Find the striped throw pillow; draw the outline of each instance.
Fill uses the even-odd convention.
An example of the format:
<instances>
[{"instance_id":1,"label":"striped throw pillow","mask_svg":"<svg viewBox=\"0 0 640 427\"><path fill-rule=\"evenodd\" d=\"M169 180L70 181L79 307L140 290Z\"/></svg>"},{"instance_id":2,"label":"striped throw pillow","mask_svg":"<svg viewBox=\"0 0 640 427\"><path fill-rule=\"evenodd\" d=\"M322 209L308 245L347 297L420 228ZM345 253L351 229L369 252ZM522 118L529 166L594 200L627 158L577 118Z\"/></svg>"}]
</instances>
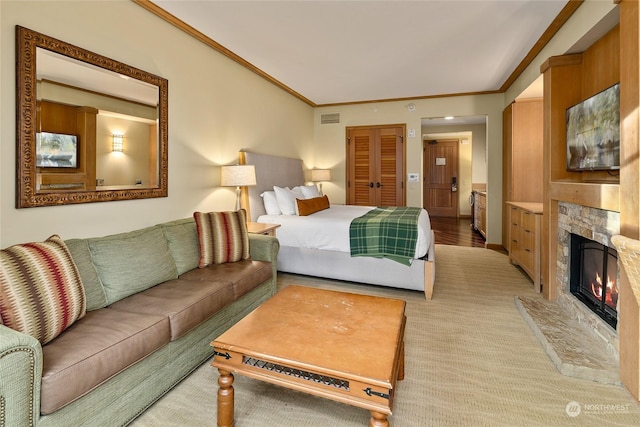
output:
<instances>
[{"instance_id":1,"label":"striped throw pillow","mask_svg":"<svg viewBox=\"0 0 640 427\"><path fill-rule=\"evenodd\" d=\"M230 262L234 262L249 258L249 242L246 223L246 213L244 209L238 211L216 212L205 213L199 212L194 213L198 236L200 255L198 267L203 268L212 264L220 264Z\"/></svg>"},{"instance_id":2,"label":"striped throw pillow","mask_svg":"<svg viewBox=\"0 0 640 427\"><path fill-rule=\"evenodd\" d=\"M86 313L86 298L78 270L63 240L58 235L53 235L44 242L30 243L15 245L0 251L0 316L5 326L34 337L43 345L52 340Z\"/></svg>"}]
</instances>

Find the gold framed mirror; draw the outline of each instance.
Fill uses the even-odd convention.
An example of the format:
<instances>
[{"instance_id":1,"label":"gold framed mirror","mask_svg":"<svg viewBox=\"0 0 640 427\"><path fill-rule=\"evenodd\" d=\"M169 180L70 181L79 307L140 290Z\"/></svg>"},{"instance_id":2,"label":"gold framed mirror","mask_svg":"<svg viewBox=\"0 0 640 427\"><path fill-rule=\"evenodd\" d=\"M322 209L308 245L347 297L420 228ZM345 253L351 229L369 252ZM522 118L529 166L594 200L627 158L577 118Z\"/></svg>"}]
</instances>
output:
<instances>
[{"instance_id":1,"label":"gold framed mirror","mask_svg":"<svg viewBox=\"0 0 640 427\"><path fill-rule=\"evenodd\" d=\"M168 196L168 80L117 61L20 26L16 26L16 100L17 104L16 189L16 207L20 208L163 197Z\"/></svg>"}]
</instances>

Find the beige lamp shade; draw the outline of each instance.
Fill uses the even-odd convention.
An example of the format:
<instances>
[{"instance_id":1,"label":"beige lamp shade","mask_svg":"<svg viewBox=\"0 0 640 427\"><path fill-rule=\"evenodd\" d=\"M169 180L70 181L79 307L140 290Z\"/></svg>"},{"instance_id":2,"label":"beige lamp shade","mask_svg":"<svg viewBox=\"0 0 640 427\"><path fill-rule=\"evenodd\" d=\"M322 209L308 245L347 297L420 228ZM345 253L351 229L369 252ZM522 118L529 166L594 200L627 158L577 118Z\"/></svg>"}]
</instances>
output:
<instances>
[{"instance_id":1,"label":"beige lamp shade","mask_svg":"<svg viewBox=\"0 0 640 427\"><path fill-rule=\"evenodd\" d=\"M236 187L236 204L235 209L240 211L241 205L241 187L246 186L251 186L256 185L255 165L235 165L231 166L221 166L221 186L230 187Z\"/></svg>"},{"instance_id":2,"label":"beige lamp shade","mask_svg":"<svg viewBox=\"0 0 640 427\"><path fill-rule=\"evenodd\" d=\"M232 166L221 166L221 186L233 187L248 186L256 185L255 165L234 165Z\"/></svg>"},{"instance_id":3,"label":"beige lamp shade","mask_svg":"<svg viewBox=\"0 0 640 427\"><path fill-rule=\"evenodd\" d=\"M329 169L312 169L311 172L311 181L316 182L326 182L331 180L331 176L330 171Z\"/></svg>"}]
</instances>

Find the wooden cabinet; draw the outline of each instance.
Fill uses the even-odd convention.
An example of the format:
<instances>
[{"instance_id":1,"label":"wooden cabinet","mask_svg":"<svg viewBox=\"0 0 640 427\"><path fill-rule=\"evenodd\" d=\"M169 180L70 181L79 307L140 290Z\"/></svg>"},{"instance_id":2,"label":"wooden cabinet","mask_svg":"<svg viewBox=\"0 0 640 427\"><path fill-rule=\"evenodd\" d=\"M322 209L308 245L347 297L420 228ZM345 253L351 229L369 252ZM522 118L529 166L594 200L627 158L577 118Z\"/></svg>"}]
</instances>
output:
<instances>
[{"instance_id":1,"label":"wooden cabinet","mask_svg":"<svg viewBox=\"0 0 640 427\"><path fill-rule=\"evenodd\" d=\"M487 236L487 193L476 192L476 198L475 202L477 205L476 213L477 217L476 222L476 229L486 240Z\"/></svg>"},{"instance_id":2,"label":"wooden cabinet","mask_svg":"<svg viewBox=\"0 0 640 427\"><path fill-rule=\"evenodd\" d=\"M503 200L508 201L535 202L542 202L543 198L543 132L544 128L542 99L527 99L510 104L503 112ZM509 207L504 203L503 208L503 246L508 249L508 229L510 225L507 220Z\"/></svg>"},{"instance_id":3,"label":"wooden cabinet","mask_svg":"<svg viewBox=\"0 0 640 427\"><path fill-rule=\"evenodd\" d=\"M533 281L534 288L537 292L541 292L541 222L543 207L542 203L512 202L508 201L507 204L509 208L508 216L509 228L508 234L509 242L508 248L510 262L521 267Z\"/></svg>"},{"instance_id":4,"label":"wooden cabinet","mask_svg":"<svg viewBox=\"0 0 640 427\"><path fill-rule=\"evenodd\" d=\"M347 140L347 204L371 206L405 206L404 187L404 139L405 125L389 125L371 127L367 126L359 127L350 127L346 128Z\"/></svg>"}]
</instances>

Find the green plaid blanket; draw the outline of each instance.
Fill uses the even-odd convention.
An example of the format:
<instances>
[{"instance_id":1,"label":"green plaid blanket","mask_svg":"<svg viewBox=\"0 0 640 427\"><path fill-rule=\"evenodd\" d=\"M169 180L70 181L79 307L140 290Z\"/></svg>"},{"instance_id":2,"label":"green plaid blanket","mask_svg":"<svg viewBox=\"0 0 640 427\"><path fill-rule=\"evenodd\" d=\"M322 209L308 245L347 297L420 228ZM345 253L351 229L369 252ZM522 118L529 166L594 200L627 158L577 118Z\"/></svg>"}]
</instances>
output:
<instances>
[{"instance_id":1,"label":"green plaid blanket","mask_svg":"<svg viewBox=\"0 0 640 427\"><path fill-rule=\"evenodd\" d=\"M413 257L414 257L418 233L418 219L421 209L416 207L383 207L373 209L362 216L354 219L350 225L350 246L351 256L385 257L409 266Z\"/></svg>"}]
</instances>

